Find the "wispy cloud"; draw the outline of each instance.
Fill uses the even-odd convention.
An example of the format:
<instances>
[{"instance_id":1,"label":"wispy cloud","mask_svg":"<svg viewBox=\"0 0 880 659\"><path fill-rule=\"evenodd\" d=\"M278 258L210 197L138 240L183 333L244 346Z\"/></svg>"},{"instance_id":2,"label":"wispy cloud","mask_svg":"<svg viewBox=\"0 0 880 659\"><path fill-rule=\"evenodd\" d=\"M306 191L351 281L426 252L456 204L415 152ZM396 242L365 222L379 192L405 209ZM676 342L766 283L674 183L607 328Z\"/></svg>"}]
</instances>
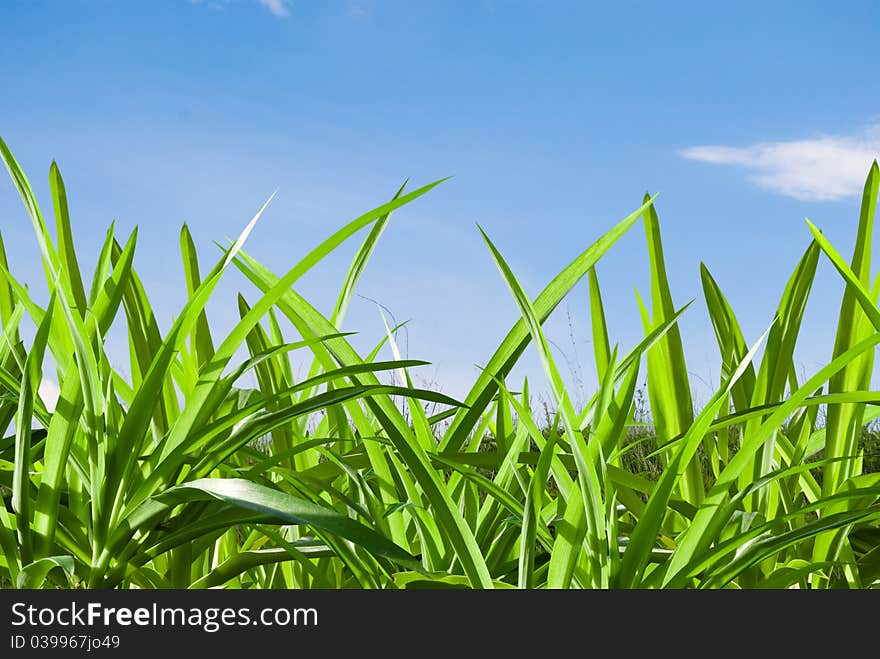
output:
<instances>
[{"instance_id":1,"label":"wispy cloud","mask_svg":"<svg viewBox=\"0 0 880 659\"><path fill-rule=\"evenodd\" d=\"M880 156L880 124L875 124L856 136L822 135L812 139L760 143L745 147L713 146L695 146L679 152L683 157L704 162L738 166L754 172L748 179L761 187L796 199L818 201L835 200L859 195L871 162Z\"/></svg>"},{"instance_id":2,"label":"wispy cloud","mask_svg":"<svg viewBox=\"0 0 880 659\"><path fill-rule=\"evenodd\" d=\"M258 0L260 4L267 8L273 15L280 17L286 17L289 13L288 4L289 6L289 0Z\"/></svg>"}]
</instances>

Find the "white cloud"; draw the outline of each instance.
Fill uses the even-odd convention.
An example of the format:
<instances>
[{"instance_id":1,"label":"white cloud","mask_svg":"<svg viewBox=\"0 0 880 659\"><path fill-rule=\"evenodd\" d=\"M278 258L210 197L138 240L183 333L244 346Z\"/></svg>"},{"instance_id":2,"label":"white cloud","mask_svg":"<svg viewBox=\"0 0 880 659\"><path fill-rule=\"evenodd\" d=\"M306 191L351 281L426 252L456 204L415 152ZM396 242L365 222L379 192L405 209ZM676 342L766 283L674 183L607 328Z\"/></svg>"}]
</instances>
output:
<instances>
[{"instance_id":1,"label":"white cloud","mask_svg":"<svg viewBox=\"0 0 880 659\"><path fill-rule=\"evenodd\" d=\"M54 411L60 394L59 386L53 380L43 379L38 389L38 394L50 412Z\"/></svg>"},{"instance_id":2,"label":"white cloud","mask_svg":"<svg viewBox=\"0 0 880 659\"><path fill-rule=\"evenodd\" d=\"M270 12L276 16L283 17L289 15L288 0L258 0L261 5L267 8Z\"/></svg>"},{"instance_id":3,"label":"white cloud","mask_svg":"<svg viewBox=\"0 0 880 659\"><path fill-rule=\"evenodd\" d=\"M860 195L871 162L880 156L880 123L855 136L836 136L826 135L804 140L759 143L748 147L706 146L691 147L680 152L683 157L704 162L738 166L755 172L748 178L761 187L799 200L835 200Z\"/></svg>"}]
</instances>

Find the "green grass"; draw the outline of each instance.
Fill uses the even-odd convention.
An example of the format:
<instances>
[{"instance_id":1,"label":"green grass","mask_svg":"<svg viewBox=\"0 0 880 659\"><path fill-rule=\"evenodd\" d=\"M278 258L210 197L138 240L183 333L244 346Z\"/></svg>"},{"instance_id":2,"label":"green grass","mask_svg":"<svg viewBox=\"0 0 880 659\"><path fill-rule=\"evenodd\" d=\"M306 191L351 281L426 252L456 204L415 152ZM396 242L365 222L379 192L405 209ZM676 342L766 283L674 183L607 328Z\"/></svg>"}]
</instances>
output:
<instances>
[{"instance_id":1,"label":"green grass","mask_svg":"<svg viewBox=\"0 0 880 659\"><path fill-rule=\"evenodd\" d=\"M732 307L705 265L699 275L719 349L720 383L708 402L695 410L678 320L691 305L676 306L667 280L658 214L650 197L570 262L533 300L526 295L499 248L483 233L488 255L499 267L499 295L507 295L521 314L461 402L413 384L411 373L426 362L401 359L392 326L368 354L358 353L338 329L362 274L394 212L424 195L441 180L408 193L405 185L385 203L343 226L284 273L274 274L243 248L265 205L213 264L201 261L185 225L179 236L187 299L169 330L161 332L135 265L137 233L119 238L111 225L94 272L87 280L80 268L62 177L54 162L49 172L55 230L51 232L26 177L2 140L0 152L33 227L49 300L43 307L9 269L0 236L0 430L9 429L0 444L0 584L18 587L142 588L409 588L432 587L616 588L872 588L880 584L879 392L870 391L880 321L871 255L871 237L880 173L875 162L867 178L853 257L845 260L811 223L804 228L805 253L787 282L780 282L778 310L760 339L743 336ZM598 262L620 237L642 223L648 246L650 294L636 299L645 338L635 346L619 346L607 334ZM585 404L578 404L561 377L542 324L579 281L586 277L598 386ZM846 285L828 364L804 382L795 373L793 357L819 259L829 259ZM297 281L345 242L365 234L328 317L297 291ZM258 289L257 297L238 296L239 323L219 336L208 323L205 305L232 270ZM525 350L537 350L552 400L543 409L533 404L528 382L510 383L507 377ZM127 334L129 353L124 369L109 360L103 340L113 327ZM53 369L62 393L52 411L38 393L46 369ZM290 358L297 353L312 360L305 378L296 379ZM381 349L390 349L393 361L379 361Z\"/></svg>"}]
</instances>

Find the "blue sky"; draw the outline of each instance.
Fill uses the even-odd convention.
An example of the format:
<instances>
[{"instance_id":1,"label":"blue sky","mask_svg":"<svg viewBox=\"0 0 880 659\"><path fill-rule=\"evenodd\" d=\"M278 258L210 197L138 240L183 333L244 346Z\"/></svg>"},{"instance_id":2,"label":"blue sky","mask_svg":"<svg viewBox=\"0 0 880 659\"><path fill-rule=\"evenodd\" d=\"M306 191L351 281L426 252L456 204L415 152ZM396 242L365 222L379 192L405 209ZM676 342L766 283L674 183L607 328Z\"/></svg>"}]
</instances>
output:
<instances>
[{"instance_id":1,"label":"blue sky","mask_svg":"<svg viewBox=\"0 0 880 659\"><path fill-rule=\"evenodd\" d=\"M176 238L181 222L188 222L205 261L214 254L213 241L235 236L271 192L280 191L248 242L248 251L279 273L343 223L388 199L405 177L419 185L450 174L455 177L396 215L364 276L344 329L360 331L354 343L365 350L383 335L382 321L370 297L410 324L402 341L410 356L434 362L420 374L449 393L461 394L518 315L474 224L483 225L532 295L605 230L638 206L645 191L661 193L657 202L675 303L699 299L681 323L697 398L705 400L718 373L717 352L700 291L698 263L705 261L740 317L747 340L755 340L769 323L786 280L809 241L804 216L817 223L840 249L850 251L855 231L859 191L871 159L880 153L880 96L876 60L880 6L873 2L734 3L455 2L223 0L141 2L6 0L0 6L1 134L25 168L48 212L48 164L56 158L67 183L78 245L90 270L110 220L124 233L139 225L138 268L166 325L184 298ZM633 289L648 290L644 234L637 225L598 266L613 340L630 349L642 335ZM574 383L589 392L593 382L586 286L578 286L546 326ZM829 359L842 285L833 270L822 263L806 318L798 365L808 373ZM8 180L0 181L0 224L15 272L36 287L41 276L37 248L21 204ZM328 313L357 243L352 242L303 281L301 291ZM235 318L234 291L254 292L233 272L209 310L217 329L228 328ZM531 351L517 373L540 377ZM111 351L125 345L111 336Z\"/></svg>"}]
</instances>

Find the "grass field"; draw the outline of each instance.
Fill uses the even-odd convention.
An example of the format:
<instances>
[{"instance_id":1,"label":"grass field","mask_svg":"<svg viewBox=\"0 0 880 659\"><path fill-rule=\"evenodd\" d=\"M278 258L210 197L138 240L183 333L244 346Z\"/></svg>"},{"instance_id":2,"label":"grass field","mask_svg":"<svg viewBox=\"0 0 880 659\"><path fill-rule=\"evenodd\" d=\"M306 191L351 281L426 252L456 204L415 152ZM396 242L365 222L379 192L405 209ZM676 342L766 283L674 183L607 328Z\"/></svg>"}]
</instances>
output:
<instances>
[{"instance_id":1,"label":"grass field","mask_svg":"<svg viewBox=\"0 0 880 659\"><path fill-rule=\"evenodd\" d=\"M185 225L179 237L188 298L165 333L157 325L148 290L134 268L137 237L108 232L94 273L81 272L61 171L50 167L51 213L44 214L14 156L0 140L0 153L35 231L34 257L43 260L49 303L40 305L8 265L0 238L0 430L9 429L0 442L0 578L5 587L148 588L871 588L880 584L880 477L878 467L880 392L870 391L880 320L871 245L880 173L875 162L867 177L853 254L845 259L812 223L803 230L813 238L787 282L780 282L778 311L757 343L746 342L733 309L706 267L700 273L705 305L717 337L721 383L706 404L695 410L678 320L688 309L675 307L666 276L659 219L650 197L590 245L532 300L485 232L486 255L499 267L498 295L509 295L521 313L462 401L414 385L409 373L425 362L400 358L392 326L373 351L359 354L338 329L362 273L394 211L425 195L442 180L411 191L402 188L387 202L341 227L284 273L271 272L243 247L263 208L213 263L200 259ZM600 259L623 234L643 229L650 259L650 296L639 301L644 339L636 346L618 347L607 330L599 280ZM542 324L578 281L587 278L598 387L585 406L576 406L563 381ZM828 259L846 284L827 365L800 381L792 361L819 259ZM325 316L297 291L297 281L344 242L361 240L331 314ZM262 293L233 300L241 320L224 336L210 328L204 306L233 270ZM529 382L509 382L507 375L526 350L537 351L551 397L550 414L533 406ZM125 328L129 351L123 374L105 353L104 338L112 327ZM53 410L39 397L45 369L52 369L61 393ZM295 379L290 358L296 353L312 360L306 378ZM390 346L393 361L377 359Z\"/></svg>"}]
</instances>

